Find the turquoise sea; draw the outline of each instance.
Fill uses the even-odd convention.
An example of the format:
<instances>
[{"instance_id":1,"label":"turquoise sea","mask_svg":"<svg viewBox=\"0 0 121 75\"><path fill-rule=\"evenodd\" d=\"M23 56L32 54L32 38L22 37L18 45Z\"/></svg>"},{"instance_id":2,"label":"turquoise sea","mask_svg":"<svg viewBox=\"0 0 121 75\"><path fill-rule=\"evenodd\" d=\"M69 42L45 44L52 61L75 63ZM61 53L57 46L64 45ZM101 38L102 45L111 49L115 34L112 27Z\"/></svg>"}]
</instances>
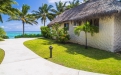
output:
<instances>
[{"instance_id":1,"label":"turquoise sea","mask_svg":"<svg viewBox=\"0 0 121 75\"><path fill-rule=\"evenodd\" d=\"M10 39L13 39L15 37L13 36L20 35L22 34L22 31L6 31L7 35L7 37L8 35ZM39 31L25 31L25 34L41 34L41 32Z\"/></svg>"}]
</instances>

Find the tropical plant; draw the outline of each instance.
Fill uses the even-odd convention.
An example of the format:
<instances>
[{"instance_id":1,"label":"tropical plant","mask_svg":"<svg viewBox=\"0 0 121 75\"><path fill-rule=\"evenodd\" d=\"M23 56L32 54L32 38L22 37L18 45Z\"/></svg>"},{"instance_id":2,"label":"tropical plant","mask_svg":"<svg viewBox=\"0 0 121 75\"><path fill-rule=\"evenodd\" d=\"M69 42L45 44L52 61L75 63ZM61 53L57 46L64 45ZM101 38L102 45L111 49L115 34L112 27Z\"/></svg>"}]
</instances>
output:
<instances>
[{"instance_id":1,"label":"tropical plant","mask_svg":"<svg viewBox=\"0 0 121 75\"><path fill-rule=\"evenodd\" d=\"M62 13L66 10L66 4L67 2L64 3L60 1L59 2L55 2L56 10L54 9L52 9L52 12L57 16Z\"/></svg>"},{"instance_id":2,"label":"tropical plant","mask_svg":"<svg viewBox=\"0 0 121 75\"><path fill-rule=\"evenodd\" d=\"M28 13L28 12L30 8L31 7L25 4L22 6L22 10L20 11L19 9L18 12L16 15L12 16L7 20L10 21L14 20L18 21L22 21L23 27L23 34L24 36L24 32L25 28L24 30L25 26L25 22L27 24L34 25L32 24L37 24L39 22L35 21L36 19L33 15Z\"/></svg>"},{"instance_id":3,"label":"tropical plant","mask_svg":"<svg viewBox=\"0 0 121 75\"><path fill-rule=\"evenodd\" d=\"M0 22L3 22L2 18L2 14L11 15L15 15L16 11L16 9L14 8L12 8L13 3L14 4L18 4L13 0L0 0Z\"/></svg>"},{"instance_id":4,"label":"tropical plant","mask_svg":"<svg viewBox=\"0 0 121 75\"><path fill-rule=\"evenodd\" d=\"M51 33L51 29L50 28L46 26L43 26L39 29L41 29L41 33L43 37L47 38L51 38L52 37Z\"/></svg>"},{"instance_id":5,"label":"tropical plant","mask_svg":"<svg viewBox=\"0 0 121 75\"><path fill-rule=\"evenodd\" d=\"M88 46L87 45L87 33L91 33L92 37L94 33L94 32L98 32L98 28L96 26L92 25L91 26L89 22L87 22L83 24L78 26L74 29L74 33L79 36L81 31L84 31L85 33L85 48L86 50Z\"/></svg>"},{"instance_id":6,"label":"tropical plant","mask_svg":"<svg viewBox=\"0 0 121 75\"><path fill-rule=\"evenodd\" d=\"M3 28L0 27L0 37L4 36L5 34L6 36L6 33Z\"/></svg>"},{"instance_id":7,"label":"tropical plant","mask_svg":"<svg viewBox=\"0 0 121 75\"><path fill-rule=\"evenodd\" d=\"M52 27L52 37L53 35L55 39L58 40L59 38L59 30L60 24L59 23L55 23Z\"/></svg>"},{"instance_id":8,"label":"tropical plant","mask_svg":"<svg viewBox=\"0 0 121 75\"><path fill-rule=\"evenodd\" d=\"M69 6L68 4L67 9L70 9L75 7L79 5L80 3L80 1L78 0L75 0L71 1L73 2L69 1Z\"/></svg>"},{"instance_id":9,"label":"tropical plant","mask_svg":"<svg viewBox=\"0 0 121 75\"><path fill-rule=\"evenodd\" d=\"M22 35L18 35L14 37L17 38L24 38L22 37L27 38L33 38L38 37L42 37L42 35L40 34L26 34Z\"/></svg>"},{"instance_id":10,"label":"tropical plant","mask_svg":"<svg viewBox=\"0 0 121 75\"><path fill-rule=\"evenodd\" d=\"M58 41L62 43L66 43L69 39L70 41L70 36L67 32L67 28L63 28L59 30L59 36Z\"/></svg>"},{"instance_id":11,"label":"tropical plant","mask_svg":"<svg viewBox=\"0 0 121 75\"><path fill-rule=\"evenodd\" d=\"M33 11L33 13L38 20L40 17L42 24L43 22L45 27L45 24L47 20L47 19L51 21L53 20L55 16L51 11L53 7L54 6L45 4L43 5L40 7L39 7L38 11Z\"/></svg>"},{"instance_id":12,"label":"tropical plant","mask_svg":"<svg viewBox=\"0 0 121 75\"><path fill-rule=\"evenodd\" d=\"M67 42L70 38L69 34L67 32L67 28L59 28L61 25L59 23L55 23L52 28L52 36L54 36L57 42L59 42L63 43Z\"/></svg>"}]
</instances>

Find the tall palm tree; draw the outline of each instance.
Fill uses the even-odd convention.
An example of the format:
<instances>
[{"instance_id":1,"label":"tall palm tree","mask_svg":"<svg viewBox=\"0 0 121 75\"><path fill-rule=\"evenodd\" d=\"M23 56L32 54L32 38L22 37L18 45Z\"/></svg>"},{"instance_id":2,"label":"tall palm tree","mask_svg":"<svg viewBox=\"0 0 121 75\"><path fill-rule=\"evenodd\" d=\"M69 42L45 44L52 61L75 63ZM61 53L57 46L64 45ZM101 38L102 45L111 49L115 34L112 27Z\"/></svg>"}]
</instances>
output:
<instances>
[{"instance_id":1,"label":"tall palm tree","mask_svg":"<svg viewBox=\"0 0 121 75\"><path fill-rule=\"evenodd\" d=\"M66 10L66 4L67 2L64 3L60 1L59 2L55 2L56 10L54 9L52 9L52 11L55 15L56 13L56 16L62 13Z\"/></svg>"},{"instance_id":2,"label":"tall palm tree","mask_svg":"<svg viewBox=\"0 0 121 75\"><path fill-rule=\"evenodd\" d=\"M54 19L55 16L51 11L53 7L54 6L50 5L45 4L43 5L40 7L39 7L38 11L33 11L33 13L38 20L40 17L42 24L43 22L45 27L45 23L48 18L50 21Z\"/></svg>"},{"instance_id":3,"label":"tall palm tree","mask_svg":"<svg viewBox=\"0 0 121 75\"><path fill-rule=\"evenodd\" d=\"M73 2L69 1L69 6L68 4L67 9L70 9L75 7L79 5L80 5L80 1L78 0L75 0L71 1Z\"/></svg>"},{"instance_id":4,"label":"tall palm tree","mask_svg":"<svg viewBox=\"0 0 121 75\"><path fill-rule=\"evenodd\" d=\"M16 11L16 10L17 9L13 8L12 7L13 4L17 4L18 3L13 0L0 0L0 22L3 22L2 18L2 14L13 15L15 15Z\"/></svg>"},{"instance_id":5,"label":"tall palm tree","mask_svg":"<svg viewBox=\"0 0 121 75\"><path fill-rule=\"evenodd\" d=\"M24 28L26 22L26 24L34 25L32 24L37 24L37 21L35 21L35 17L31 14L28 14L28 12L30 8L30 6L29 6L25 4L22 6L22 10L20 11L19 9L18 12L15 16L12 16L7 20L10 21L14 20L21 21L23 25L23 34L24 36L24 31L25 29L24 30L25 26Z\"/></svg>"}]
</instances>

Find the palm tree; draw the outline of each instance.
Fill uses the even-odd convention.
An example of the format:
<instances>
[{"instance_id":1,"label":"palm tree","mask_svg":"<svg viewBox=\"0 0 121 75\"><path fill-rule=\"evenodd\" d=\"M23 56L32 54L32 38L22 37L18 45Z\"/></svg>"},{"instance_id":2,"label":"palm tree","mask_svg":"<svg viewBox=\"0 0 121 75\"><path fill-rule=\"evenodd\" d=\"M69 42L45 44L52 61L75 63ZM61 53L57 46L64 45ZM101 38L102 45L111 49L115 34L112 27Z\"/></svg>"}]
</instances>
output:
<instances>
[{"instance_id":1,"label":"palm tree","mask_svg":"<svg viewBox=\"0 0 121 75\"><path fill-rule=\"evenodd\" d=\"M14 4L18 4L13 0L0 0L0 22L3 22L2 18L2 14L13 15L15 15L16 11L16 9L14 8L12 8L13 3Z\"/></svg>"},{"instance_id":2,"label":"palm tree","mask_svg":"<svg viewBox=\"0 0 121 75\"><path fill-rule=\"evenodd\" d=\"M69 1L69 6L68 4L67 9L70 9L75 7L79 5L80 5L80 1L78 0L75 0L71 1L73 2Z\"/></svg>"},{"instance_id":3,"label":"palm tree","mask_svg":"<svg viewBox=\"0 0 121 75\"><path fill-rule=\"evenodd\" d=\"M52 9L52 11L55 15L56 13L56 16L62 13L66 10L66 4L67 2L64 3L60 1L59 2L55 2L56 10L54 9Z\"/></svg>"},{"instance_id":4,"label":"palm tree","mask_svg":"<svg viewBox=\"0 0 121 75\"><path fill-rule=\"evenodd\" d=\"M45 4L43 5L41 6L43 7L39 7L38 11L33 11L33 13L38 20L40 17L42 24L43 22L45 27L45 23L48 18L51 22L53 20L55 16L51 11L53 7L54 6L50 5Z\"/></svg>"},{"instance_id":5,"label":"palm tree","mask_svg":"<svg viewBox=\"0 0 121 75\"><path fill-rule=\"evenodd\" d=\"M92 37L94 33L94 32L98 32L97 28L98 29L96 26L92 25L91 26L89 22L87 22L83 24L79 26L78 26L74 29L74 33L79 36L81 31L84 31L85 33L85 49L87 49L87 34L88 32L91 33Z\"/></svg>"},{"instance_id":6,"label":"palm tree","mask_svg":"<svg viewBox=\"0 0 121 75\"><path fill-rule=\"evenodd\" d=\"M25 4L22 6L22 10L20 11L19 9L18 12L15 16L12 16L7 20L10 21L14 20L21 21L23 25L23 36L24 34L24 30L25 26L24 28L26 22L26 24L34 25L32 24L37 24L37 21L35 21L35 17L31 14L28 14L28 12L30 8L30 6L29 6Z\"/></svg>"}]
</instances>

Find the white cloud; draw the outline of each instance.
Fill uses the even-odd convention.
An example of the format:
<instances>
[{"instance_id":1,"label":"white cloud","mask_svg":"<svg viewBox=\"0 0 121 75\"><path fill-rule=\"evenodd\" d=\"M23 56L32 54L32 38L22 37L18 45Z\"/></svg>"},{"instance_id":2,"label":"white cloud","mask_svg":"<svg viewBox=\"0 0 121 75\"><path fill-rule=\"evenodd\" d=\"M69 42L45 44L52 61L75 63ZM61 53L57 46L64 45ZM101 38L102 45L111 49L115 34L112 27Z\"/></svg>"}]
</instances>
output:
<instances>
[{"instance_id":1,"label":"white cloud","mask_svg":"<svg viewBox=\"0 0 121 75\"><path fill-rule=\"evenodd\" d=\"M0 26L3 28L4 28L4 26Z\"/></svg>"},{"instance_id":2,"label":"white cloud","mask_svg":"<svg viewBox=\"0 0 121 75\"><path fill-rule=\"evenodd\" d=\"M74 0L48 0L49 3L53 3L61 1L63 2L72 1Z\"/></svg>"},{"instance_id":3,"label":"white cloud","mask_svg":"<svg viewBox=\"0 0 121 75\"><path fill-rule=\"evenodd\" d=\"M17 28L17 29L21 29L23 27L21 26L13 26Z\"/></svg>"}]
</instances>

